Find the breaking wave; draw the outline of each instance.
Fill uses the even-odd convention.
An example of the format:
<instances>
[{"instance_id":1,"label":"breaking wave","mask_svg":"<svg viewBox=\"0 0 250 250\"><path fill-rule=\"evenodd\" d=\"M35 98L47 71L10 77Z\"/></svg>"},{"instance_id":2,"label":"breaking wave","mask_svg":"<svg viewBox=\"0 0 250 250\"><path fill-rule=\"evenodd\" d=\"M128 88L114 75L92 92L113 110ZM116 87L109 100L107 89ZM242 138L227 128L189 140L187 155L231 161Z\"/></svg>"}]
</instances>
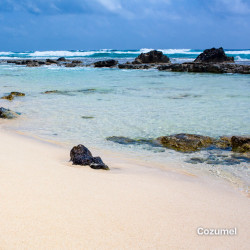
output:
<instances>
[{"instance_id":1,"label":"breaking wave","mask_svg":"<svg viewBox=\"0 0 250 250\"><path fill-rule=\"evenodd\" d=\"M148 52L152 50L151 48L144 48L136 50L115 50L111 49L91 50L72 50L50 51L37 51L15 52L10 51L6 52L0 52L0 59L8 59L10 58L15 59L32 58L37 59L52 58L64 57L69 58L122 58L134 58L140 54L140 53L144 53ZM171 58L176 61L188 60L189 61L197 57L202 51L197 49L158 49L156 50L162 51L166 55L167 55ZM240 50L229 50L225 50L227 55L234 56L235 60L241 62L245 62L250 61L250 49Z\"/></svg>"}]
</instances>

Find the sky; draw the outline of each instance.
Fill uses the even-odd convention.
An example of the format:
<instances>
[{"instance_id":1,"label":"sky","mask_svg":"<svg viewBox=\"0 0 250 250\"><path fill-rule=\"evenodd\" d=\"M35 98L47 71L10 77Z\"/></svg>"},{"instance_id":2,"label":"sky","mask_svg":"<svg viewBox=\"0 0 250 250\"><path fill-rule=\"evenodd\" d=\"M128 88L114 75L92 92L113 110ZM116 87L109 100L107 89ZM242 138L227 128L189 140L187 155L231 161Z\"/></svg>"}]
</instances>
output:
<instances>
[{"instance_id":1,"label":"sky","mask_svg":"<svg viewBox=\"0 0 250 250\"><path fill-rule=\"evenodd\" d=\"M129 49L152 48L158 49L179 48L185 48L202 49L221 46L228 49L250 49L250 0L0 0L0 51L13 51L74 50L105 49Z\"/></svg>"}]
</instances>

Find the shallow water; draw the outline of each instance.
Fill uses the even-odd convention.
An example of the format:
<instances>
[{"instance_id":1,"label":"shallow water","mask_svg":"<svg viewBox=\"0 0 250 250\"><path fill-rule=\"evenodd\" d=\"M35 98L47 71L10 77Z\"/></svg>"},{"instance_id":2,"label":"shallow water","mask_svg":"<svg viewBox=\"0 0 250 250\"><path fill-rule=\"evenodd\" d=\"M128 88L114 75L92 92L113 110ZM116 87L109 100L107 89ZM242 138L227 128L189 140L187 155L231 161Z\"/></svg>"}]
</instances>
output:
<instances>
[{"instance_id":1,"label":"shallow water","mask_svg":"<svg viewBox=\"0 0 250 250\"><path fill-rule=\"evenodd\" d=\"M239 186L246 191L250 182L249 173L250 164L248 158L243 158L230 152L213 149L190 154L186 154L147 145L120 145L104 139L110 136L124 136L132 138L150 138L177 133L193 133L217 137L224 135L250 135L250 77L246 75L228 74L202 74L162 72L155 70L129 70L82 68L68 68L53 66L34 68L1 64L0 69L0 96L7 94L12 91L20 91L26 93L26 97L17 97L14 101L0 100L0 105L22 113L22 117L13 124L11 128L38 135L45 138L77 144L81 143L89 146L129 153L145 159L164 163L173 162L178 162L185 168L193 170L198 169L227 179ZM44 91L58 90L57 93L44 94Z\"/></svg>"}]
</instances>

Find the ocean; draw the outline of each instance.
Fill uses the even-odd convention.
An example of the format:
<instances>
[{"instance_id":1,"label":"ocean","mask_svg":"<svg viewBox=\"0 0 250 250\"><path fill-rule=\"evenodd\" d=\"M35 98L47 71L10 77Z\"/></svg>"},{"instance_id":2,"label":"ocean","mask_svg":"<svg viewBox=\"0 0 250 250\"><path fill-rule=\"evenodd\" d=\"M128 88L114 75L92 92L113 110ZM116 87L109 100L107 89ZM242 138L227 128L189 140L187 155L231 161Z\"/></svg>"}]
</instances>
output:
<instances>
[{"instance_id":1,"label":"ocean","mask_svg":"<svg viewBox=\"0 0 250 250\"><path fill-rule=\"evenodd\" d=\"M122 136L132 138L151 138L178 133L192 133L216 137L238 135L250 135L250 75L227 74L185 73L163 72L155 69L143 70L126 70L105 68L81 67L69 68L54 66L45 66L37 68L8 64L3 60L10 59L22 59L26 58L39 59L65 57L71 59L81 59L86 64L109 58L113 58L122 62L131 61L142 52L150 51L150 49L132 50L111 50L106 49L95 51L56 51L14 52L0 52L0 97L14 91L25 92L26 97L17 97L12 101L0 99L0 106L22 113L21 117L13 122L5 124L9 129L13 129L43 138L73 145L82 144L86 146L110 150L130 155L151 162L158 162L164 165L173 163L187 170L226 179L245 192L249 191L250 177L250 163L249 158L224 150L213 148L194 153L181 153L171 150L146 144L138 145L124 145L105 140L111 136ZM172 62L192 61L203 51L187 49L163 49L163 53L169 56ZM227 55L234 56L236 63L245 64L250 64L250 50L225 50ZM58 93L44 94L44 91L58 90Z\"/></svg>"},{"instance_id":2,"label":"ocean","mask_svg":"<svg viewBox=\"0 0 250 250\"><path fill-rule=\"evenodd\" d=\"M54 58L63 57L71 59L84 59L86 63L90 63L97 60L105 58L114 58L120 60L120 62L124 62L132 60L141 53L146 53L153 49L148 48L144 48L139 50L114 50L110 49L94 50L80 50L58 51L38 51L16 52L0 52L0 59L23 59L28 58L35 59ZM161 51L170 58L172 62L182 62L191 61L195 59L203 50L195 49L157 49ZM236 63L245 64L250 64L250 49L225 49L225 53L229 56L234 56Z\"/></svg>"}]
</instances>

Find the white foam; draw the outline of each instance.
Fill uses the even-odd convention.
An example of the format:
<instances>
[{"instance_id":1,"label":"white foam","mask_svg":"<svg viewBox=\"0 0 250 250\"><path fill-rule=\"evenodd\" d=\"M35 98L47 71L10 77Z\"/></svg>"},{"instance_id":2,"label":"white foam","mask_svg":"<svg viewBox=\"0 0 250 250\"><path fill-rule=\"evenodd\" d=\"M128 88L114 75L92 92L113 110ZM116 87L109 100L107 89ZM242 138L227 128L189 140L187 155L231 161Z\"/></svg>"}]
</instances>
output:
<instances>
[{"instance_id":1,"label":"white foam","mask_svg":"<svg viewBox=\"0 0 250 250\"><path fill-rule=\"evenodd\" d=\"M236 56L235 59L237 61L247 61L245 62L249 61L250 63L250 59L242 58L240 56Z\"/></svg>"},{"instance_id":2,"label":"white foam","mask_svg":"<svg viewBox=\"0 0 250 250\"><path fill-rule=\"evenodd\" d=\"M198 52L192 51L190 50L192 49L158 49L161 51L165 54L193 54L197 55L195 54L199 54L202 52L196 51Z\"/></svg>"},{"instance_id":3,"label":"white foam","mask_svg":"<svg viewBox=\"0 0 250 250\"><path fill-rule=\"evenodd\" d=\"M114 54L119 55L119 54L124 55L128 54L138 55L141 53L146 53L152 50L154 50L150 48L143 48L139 50L126 50L128 51L121 50L117 50L115 51L111 49L92 50L86 51L68 51L64 50L60 51L46 51L24 52L10 52L12 51L4 52L0 52L0 58L2 59L6 59L10 58L14 59L19 58L24 58L29 57L34 58L38 58L42 59L46 57L54 58L63 57L75 57L73 58L81 57L85 57L94 56L98 54L110 54L110 55ZM158 49L158 51L162 51L164 54L169 55L181 54L182 55L198 55L203 51L201 50L194 51L190 49ZM225 54L237 56L238 55L250 55L250 50L238 50L236 51L230 50L225 52L227 53ZM240 58L236 60L240 60L244 61L246 59L240 59Z\"/></svg>"},{"instance_id":4,"label":"white foam","mask_svg":"<svg viewBox=\"0 0 250 250\"><path fill-rule=\"evenodd\" d=\"M155 49L143 48L141 49L140 49L139 53L146 53L151 51Z\"/></svg>"},{"instance_id":5,"label":"white foam","mask_svg":"<svg viewBox=\"0 0 250 250\"><path fill-rule=\"evenodd\" d=\"M225 51L226 54L232 54L230 55L239 54L246 55L250 55L250 50L243 50L245 51L241 50L243 51Z\"/></svg>"},{"instance_id":6,"label":"white foam","mask_svg":"<svg viewBox=\"0 0 250 250\"><path fill-rule=\"evenodd\" d=\"M136 55L142 52L136 51L115 51L111 52L111 51L108 53L119 54L136 54Z\"/></svg>"},{"instance_id":7,"label":"white foam","mask_svg":"<svg viewBox=\"0 0 250 250\"><path fill-rule=\"evenodd\" d=\"M193 54L197 55L195 54L199 54L202 52L196 51L198 52L193 51L190 49L156 49L159 51L163 52L165 54ZM153 49L144 48L140 50L140 53L146 53L152 50L155 50Z\"/></svg>"},{"instance_id":8,"label":"white foam","mask_svg":"<svg viewBox=\"0 0 250 250\"><path fill-rule=\"evenodd\" d=\"M12 52L0 52L0 56L3 56L1 55L5 56L12 55L14 53Z\"/></svg>"},{"instance_id":9,"label":"white foam","mask_svg":"<svg viewBox=\"0 0 250 250\"><path fill-rule=\"evenodd\" d=\"M66 57L85 56L89 56L95 54L95 52L93 51L86 51L88 52L78 51L75 52L71 51L36 51L34 52L29 54L29 56L34 57Z\"/></svg>"}]
</instances>

